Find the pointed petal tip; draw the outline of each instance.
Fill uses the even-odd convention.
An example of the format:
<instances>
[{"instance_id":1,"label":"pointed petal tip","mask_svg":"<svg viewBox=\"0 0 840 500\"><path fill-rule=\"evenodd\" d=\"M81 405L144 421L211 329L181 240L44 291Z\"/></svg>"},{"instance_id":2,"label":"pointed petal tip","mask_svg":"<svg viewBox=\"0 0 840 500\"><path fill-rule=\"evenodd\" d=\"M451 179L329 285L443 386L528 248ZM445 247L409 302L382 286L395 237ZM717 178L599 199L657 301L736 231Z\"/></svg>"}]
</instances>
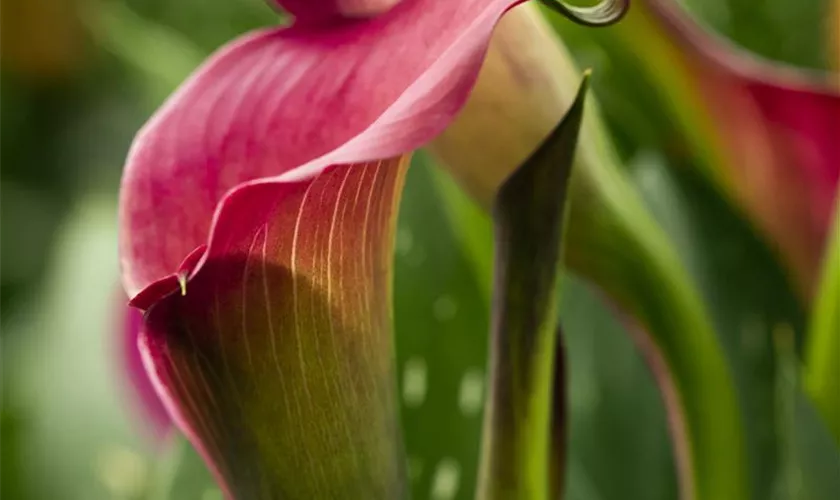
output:
<instances>
[{"instance_id":1,"label":"pointed petal tip","mask_svg":"<svg viewBox=\"0 0 840 500\"><path fill-rule=\"evenodd\" d=\"M129 306L140 311L146 311L163 298L168 295L179 289L179 278L178 274L173 274L164 277L149 284L137 293L129 300L128 305Z\"/></svg>"},{"instance_id":2,"label":"pointed petal tip","mask_svg":"<svg viewBox=\"0 0 840 500\"><path fill-rule=\"evenodd\" d=\"M525 163L513 171L501 185L497 194L495 207L498 212L500 203L509 203L511 199L515 200L522 197L520 186L524 179L530 179L534 174L534 170L538 168L547 169L546 157L556 161L560 158L567 163L568 169L561 177L561 182L564 186L568 180L567 176L571 175L571 160L566 161L565 155L575 155L580 125L583 118L584 108L591 74L591 70L587 69L583 73L575 99L564 116L540 146Z\"/></svg>"}]
</instances>

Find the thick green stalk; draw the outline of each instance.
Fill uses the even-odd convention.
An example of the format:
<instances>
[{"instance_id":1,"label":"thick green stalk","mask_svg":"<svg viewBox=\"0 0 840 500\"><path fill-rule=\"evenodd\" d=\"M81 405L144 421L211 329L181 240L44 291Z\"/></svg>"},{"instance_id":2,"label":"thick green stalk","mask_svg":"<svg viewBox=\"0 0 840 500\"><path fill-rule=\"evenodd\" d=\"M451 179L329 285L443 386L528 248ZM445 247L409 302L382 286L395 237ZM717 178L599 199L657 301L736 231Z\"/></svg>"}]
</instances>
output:
<instances>
[{"instance_id":1,"label":"thick green stalk","mask_svg":"<svg viewBox=\"0 0 840 500\"><path fill-rule=\"evenodd\" d=\"M644 207L636 192L621 174L611 148L595 115L590 114L581 137L580 178L572 192L567 254L568 266L600 286L622 310L631 314L651 340L655 352L647 354L660 357L667 367L667 373L657 373L661 389L674 388L673 400L666 399L671 417L675 453L683 499L710 500L737 500L749 498L748 480L742 418L731 373L721 346L700 298L671 242Z\"/></svg>"}]
</instances>

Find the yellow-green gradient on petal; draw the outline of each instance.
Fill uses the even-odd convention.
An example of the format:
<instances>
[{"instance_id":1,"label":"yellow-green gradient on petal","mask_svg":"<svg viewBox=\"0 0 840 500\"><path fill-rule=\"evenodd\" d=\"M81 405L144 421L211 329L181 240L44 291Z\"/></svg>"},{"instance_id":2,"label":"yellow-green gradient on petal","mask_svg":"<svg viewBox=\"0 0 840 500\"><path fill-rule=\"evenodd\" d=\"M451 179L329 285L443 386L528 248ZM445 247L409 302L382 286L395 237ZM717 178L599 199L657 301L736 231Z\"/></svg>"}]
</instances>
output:
<instances>
[{"instance_id":1,"label":"yellow-green gradient on petal","mask_svg":"<svg viewBox=\"0 0 840 500\"><path fill-rule=\"evenodd\" d=\"M404 157L378 162L328 168L312 180L294 183L261 183L243 187L228 201L229 220L219 220L204 263L186 285L186 294L174 293L148 310L141 345L147 364L179 424L203 455L231 496L238 499L403 498L405 490L401 437L398 422L391 323L391 255L396 208L408 159Z\"/></svg>"}]
</instances>

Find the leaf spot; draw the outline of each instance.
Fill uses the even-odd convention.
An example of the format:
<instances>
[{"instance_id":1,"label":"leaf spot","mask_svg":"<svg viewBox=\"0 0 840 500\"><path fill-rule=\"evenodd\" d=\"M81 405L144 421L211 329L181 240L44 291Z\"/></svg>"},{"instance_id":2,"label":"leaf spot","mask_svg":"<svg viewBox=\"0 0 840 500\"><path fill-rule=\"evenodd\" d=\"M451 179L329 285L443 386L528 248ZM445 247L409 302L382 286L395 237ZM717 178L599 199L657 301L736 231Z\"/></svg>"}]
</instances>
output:
<instances>
[{"instance_id":1,"label":"leaf spot","mask_svg":"<svg viewBox=\"0 0 840 500\"><path fill-rule=\"evenodd\" d=\"M406 262L412 267L420 267L425 261L427 257L425 249L419 246L413 247L413 251L411 251L406 257Z\"/></svg>"},{"instance_id":2,"label":"leaf spot","mask_svg":"<svg viewBox=\"0 0 840 500\"><path fill-rule=\"evenodd\" d=\"M408 228L402 227L398 229L396 240L396 249L398 256L405 257L409 255L412 249L414 242L413 232Z\"/></svg>"},{"instance_id":3,"label":"leaf spot","mask_svg":"<svg viewBox=\"0 0 840 500\"><path fill-rule=\"evenodd\" d=\"M129 498L138 496L147 485L148 473L148 467L146 462L140 454L126 447L115 445L110 445L97 453L95 464L97 475L101 482L113 496L121 498Z\"/></svg>"},{"instance_id":4,"label":"leaf spot","mask_svg":"<svg viewBox=\"0 0 840 500\"><path fill-rule=\"evenodd\" d=\"M463 415L469 417L475 416L479 414L483 402L484 380L484 375L482 371L477 369L471 369L466 372L462 378L460 384L458 401L459 407Z\"/></svg>"},{"instance_id":5,"label":"leaf spot","mask_svg":"<svg viewBox=\"0 0 840 500\"><path fill-rule=\"evenodd\" d=\"M460 466L458 462L451 458L444 458L438 463L433 477L430 496L431 500L452 500L456 495L459 487L460 477Z\"/></svg>"},{"instance_id":6,"label":"leaf spot","mask_svg":"<svg viewBox=\"0 0 840 500\"><path fill-rule=\"evenodd\" d=\"M443 295L436 299L433 305L433 316L440 322L445 322L454 318L458 309L458 305L454 298L448 295Z\"/></svg>"},{"instance_id":7,"label":"leaf spot","mask_svg":"<svg viewBox=\"0 0 840 500\"><path fill-rule=\"evenodd\" d=\"M409 477L412 482L418 482L422 476L424 463L422 458L413 456L408 459L408 471Z\"/></svg>"},{"instance_id":8,"label":"leaf spot","mask_svg":"<svg viewBox=\"0 0 840 500\"><path fill-rule=\"evenodd\" d=\"M427 366L425 361L421 358L413 358L406 361L404 368L402 394L404 403L406 407L413 408L419 407L425 400L427 389Z\"/></svg>"},{"instance_id":9,"label":"leaf spot","mask_svg":"<svg viewBox=\"0 0 840 500\"><path fill-rule=\"evenodd\" d=\"M768 328L761 315L756 313L745 317L741 323L741 348L744 353L750 356L756 357L762 355L765 341L768 335Z\"/></svg>"}]
</instances>

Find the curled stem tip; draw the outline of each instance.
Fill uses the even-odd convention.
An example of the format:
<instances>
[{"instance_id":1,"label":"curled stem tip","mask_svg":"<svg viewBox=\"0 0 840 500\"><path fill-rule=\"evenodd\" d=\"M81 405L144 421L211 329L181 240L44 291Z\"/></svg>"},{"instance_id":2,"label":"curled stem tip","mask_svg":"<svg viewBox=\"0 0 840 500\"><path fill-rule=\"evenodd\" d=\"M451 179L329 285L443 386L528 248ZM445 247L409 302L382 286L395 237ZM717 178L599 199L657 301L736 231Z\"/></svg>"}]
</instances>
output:
<instances>
[{"instance_id":1,"label":"curled stem tip","mask_svg":"<svg viewBox=\"0 0 840 500\"><path fill-rule=\"evenodd\" d=\"M569 5L562 0L540 0L545 6L577 23L588 26L597 27L612 25L622 19L628 10L630 5L630 0L603 0L596 5L587 7L581 7Z\"/></svg>"}]
</instances>

